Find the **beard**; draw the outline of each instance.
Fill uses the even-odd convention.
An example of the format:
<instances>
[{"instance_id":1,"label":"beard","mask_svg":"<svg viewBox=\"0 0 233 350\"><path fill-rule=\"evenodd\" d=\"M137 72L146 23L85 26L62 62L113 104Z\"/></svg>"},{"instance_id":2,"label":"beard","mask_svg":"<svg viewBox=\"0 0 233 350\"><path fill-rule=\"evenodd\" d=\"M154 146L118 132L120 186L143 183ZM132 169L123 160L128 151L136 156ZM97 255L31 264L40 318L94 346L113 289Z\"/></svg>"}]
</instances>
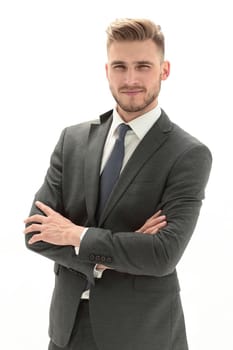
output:
<instances>
[{"instance_id":1,"label":"beard","mask_svg":"<svg viewBox=\"0 0 233 350\"><path fill-rule=\"evenodd\" d=\"M143 111L149 106L156 100L157 100L160 90L161 86L161 81L159 81L159 83L153 91L146 94L144 98L140 103L133 99L133 98L128 102L124 102L123 98L120 98L119 93L118 95L110 85L110 87L111 93L117 104L122 110L128 113L131 113ZM126 86L119 88L119 92L121 93L121 91L130 90L130 87ZM146 91L145 88L139 88L144 90L142 91Z\"/></svg>"}]
</instances>

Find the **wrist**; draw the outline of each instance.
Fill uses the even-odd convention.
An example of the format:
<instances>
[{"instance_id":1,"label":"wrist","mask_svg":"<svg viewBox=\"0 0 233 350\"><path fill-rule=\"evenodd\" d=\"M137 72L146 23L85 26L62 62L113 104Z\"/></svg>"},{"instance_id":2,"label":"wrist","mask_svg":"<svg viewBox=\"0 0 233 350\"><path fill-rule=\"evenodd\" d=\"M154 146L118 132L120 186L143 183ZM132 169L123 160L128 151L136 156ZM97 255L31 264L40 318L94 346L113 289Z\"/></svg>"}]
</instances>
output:
<instances>
[{"instance_id":1,"label":"wrist","mask_svg":"<svg viewBox=\"0 0 233 350\"><path fill-rule=\"evenodd\" d=\"M106 268L104 266L97 264L96 264L94 268L94 277L98 279L99 279L103 276L102 275Z\"/></svg>"},{"instance_id":2,"label":"wrist","mask_svg":"<svg viewBox=\"0 0 233 350\"><path fill-rule=\"evenodd\" d=\"M85 228L77 225L74 225L73 229L70 235L70 245L75 246L73 247L78 247L80 246L81 238L82 233L84 229Z\"/></svg>"}]
</instances>

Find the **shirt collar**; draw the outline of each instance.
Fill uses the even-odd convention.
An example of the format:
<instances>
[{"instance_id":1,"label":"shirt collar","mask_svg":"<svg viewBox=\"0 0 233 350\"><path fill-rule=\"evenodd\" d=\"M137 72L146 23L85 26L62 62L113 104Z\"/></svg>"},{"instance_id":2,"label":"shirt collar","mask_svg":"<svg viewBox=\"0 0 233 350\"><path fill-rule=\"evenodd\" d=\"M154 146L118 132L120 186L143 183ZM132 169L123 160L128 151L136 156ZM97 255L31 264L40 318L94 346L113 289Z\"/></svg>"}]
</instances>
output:
<instances>
[{"instance_id":1,"label":"shirt collar","mask_svg":"<svg viewBox=\"0 0 233 350\"><path fill-rule=\"evenodd\" d=\"M148 112L136 118L128 123L128 124L140 140L144 139L143 138L156 121L157 121L161 114L161 108L157 105L155 108ZM121 118L116 109L113 110L113 121L111 127L112 133L112 135L118 126L118 125L125 121Z\"/></svg>"}]
</instances>

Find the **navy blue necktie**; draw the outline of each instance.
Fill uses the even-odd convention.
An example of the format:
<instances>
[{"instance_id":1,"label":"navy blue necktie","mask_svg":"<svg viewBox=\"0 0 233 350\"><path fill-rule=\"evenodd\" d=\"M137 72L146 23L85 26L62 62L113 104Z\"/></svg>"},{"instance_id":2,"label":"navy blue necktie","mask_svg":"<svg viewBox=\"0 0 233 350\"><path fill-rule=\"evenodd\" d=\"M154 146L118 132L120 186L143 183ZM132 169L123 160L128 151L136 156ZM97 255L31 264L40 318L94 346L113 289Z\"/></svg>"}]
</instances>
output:
<instances>
[{"instance_id":1,"label":"navy blue necktie","mask_svg":"<svg viewBox=\"0 0 233 350\"><path fill-rule=\"evenodd\" d=\"M104 168L100 178L100 187L99 198L98 213L99 215L102 211L119 177L124 157L125 149L124 144L125 136L128 130L130 130L130 126L123 123L117 127L118 136L115 142L115 144L107 162Z\"/></svg>"}]
</instances>

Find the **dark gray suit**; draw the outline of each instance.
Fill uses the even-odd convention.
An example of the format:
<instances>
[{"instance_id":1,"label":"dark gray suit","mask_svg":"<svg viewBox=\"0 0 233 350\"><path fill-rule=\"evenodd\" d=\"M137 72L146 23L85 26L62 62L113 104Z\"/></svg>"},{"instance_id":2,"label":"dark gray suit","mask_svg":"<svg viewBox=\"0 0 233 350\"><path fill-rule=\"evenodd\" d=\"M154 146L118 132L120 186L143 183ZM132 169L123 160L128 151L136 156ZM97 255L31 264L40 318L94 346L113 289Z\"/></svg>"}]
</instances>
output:
<instances>
[{"instance_id":1,"label":"dark gray suit","mask_svg":"<svg viewBox=\"0 0 233 350\"><path fill-rule=\"evenodd\" d=\"M44 182L35 199L45 203L77 224L90 227L82 241L79 256L75 254L73 246L59 247L39 241L29 248L55 261L55 284L50 313L50 337L60 348L69 342L81 295L86 285L86 277L92 284L90 294L90 314L95 340L101 350L188 350L183 314L179 293L179 285L176 273L176 267L190 239L196 224L208 179L211 166L211 155L208 148L176 125L172 123L164 112L144 138L128 162L98 222L95 216L98 199L98 188L101 157L104 144L112 119L112 111L100 116L100 121L82 123L64 130L51 158L51 164ZM156 235L134 233L159 208L167 215L168 225ZM93 281L93 268L96 263L101 263L113 269L104 271L103 278ZM33 203L31 215L39 211Z\"/></svg>"}]
</instances>

